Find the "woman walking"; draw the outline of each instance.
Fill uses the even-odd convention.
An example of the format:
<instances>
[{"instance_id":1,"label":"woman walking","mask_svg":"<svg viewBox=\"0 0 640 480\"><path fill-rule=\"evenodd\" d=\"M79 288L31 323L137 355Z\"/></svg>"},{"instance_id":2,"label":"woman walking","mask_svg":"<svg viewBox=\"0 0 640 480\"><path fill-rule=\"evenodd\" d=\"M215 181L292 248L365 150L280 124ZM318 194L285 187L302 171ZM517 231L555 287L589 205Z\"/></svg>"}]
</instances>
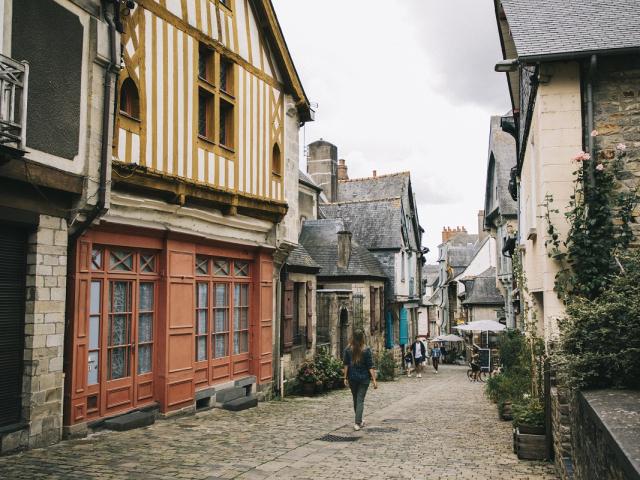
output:
<instances>
[{"instance_id":1,"label":"woman walking","mask_svg":"<svg viewBox=\"0 0 640 480\"><path fill-rule=\"evenodd\" d=\"M355 330L350 345L345 349L343 365L343 374L345 386L349 386L352 394L355 416L354 430L359 431L364 425L363 416L365 396L371 380L375 389L377 389L377 383L374 369L373 368L373 356L370 348L365 345L365 337L362 330Z\"/></svg>"}]
</instances>

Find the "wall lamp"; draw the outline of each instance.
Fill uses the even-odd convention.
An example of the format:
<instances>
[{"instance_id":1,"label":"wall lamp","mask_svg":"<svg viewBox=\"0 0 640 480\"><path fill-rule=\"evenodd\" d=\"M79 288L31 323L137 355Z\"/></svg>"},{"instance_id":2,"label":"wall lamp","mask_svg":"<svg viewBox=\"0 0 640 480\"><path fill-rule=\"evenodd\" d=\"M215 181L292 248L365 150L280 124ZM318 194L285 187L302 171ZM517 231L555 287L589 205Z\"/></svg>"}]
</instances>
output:
<instances>
[{"instance_id":1,"label":"wall lamp","mask_svg":"<svg viewBox=\"0 0 640 480\"><path fill-rule=\"evenodd\" d=\"M507 59L497 62L494 68L496 72L506 73L516 71L518 68L518 59Z\"/></svg>"}]
</instances>

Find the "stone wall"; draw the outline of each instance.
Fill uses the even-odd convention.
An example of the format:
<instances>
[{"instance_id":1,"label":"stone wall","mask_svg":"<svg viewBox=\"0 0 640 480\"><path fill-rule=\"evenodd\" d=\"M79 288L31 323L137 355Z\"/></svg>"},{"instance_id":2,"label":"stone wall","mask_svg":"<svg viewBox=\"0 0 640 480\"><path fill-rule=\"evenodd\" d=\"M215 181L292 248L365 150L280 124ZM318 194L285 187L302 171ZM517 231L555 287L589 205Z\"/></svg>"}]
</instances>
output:
<instances>
[{"instance_id":1,"label":"stone wall","mask_svg":"<svg viewBox=\"0 0 640 480\"><path fill-rule=\"evenodd\" d=\"M554 387L551 390L551 422L553 441L553 446L555 463L561 478L566 479L572 478L573 468L571 454L571 430L570 403L568 397L568 393L565 389Z\"/></svg>"},{"instance_id":2,"label":"stone wall","mask_svg":"<svg viewBox=\"0 0 640 480\"><path fill-rule=\"evenodd\" d=\"M621 480L640 479L640 391L601 390L590 392L578 392L572 402L572 442L576 480Z\"/></svg>"},{"instance_id":3,"label":"stone wall","mask_svg":"<svg viewBox=\"0 0 640 480\"><path fill-rule=\"evenodd\" d=\"M599 58L597 75L594 87L594 104L595 128L598 132L596 139L596 151L599 151L599 159L607 161L613 157L616 145L622 143L626 145L627 149L624 156L625 170L620 177L621 184L624 190L631 190L636 189L640 181L640 112L640 58L636 56L612 56ZM634 223L632 227L636 235L640 238L640 223ZM636 209L635 216L640 218L640 209Z\"/></svg>"},{"instance_id":4,"label":"stone wall","mask_svg":"<svg viewBox=\"0 0 640 480\"><path fill-rule=\"evenodd\" d=\"M42 447L58 442L61 437L64 374L63 367L67 267L67 225L65 219L42 215L36 232L30 235L29 240L27 262L25 317L25 339L22 408L23 428L3 436L1 440L1 453L26 448Z\"/></svg>"}]
</instances>

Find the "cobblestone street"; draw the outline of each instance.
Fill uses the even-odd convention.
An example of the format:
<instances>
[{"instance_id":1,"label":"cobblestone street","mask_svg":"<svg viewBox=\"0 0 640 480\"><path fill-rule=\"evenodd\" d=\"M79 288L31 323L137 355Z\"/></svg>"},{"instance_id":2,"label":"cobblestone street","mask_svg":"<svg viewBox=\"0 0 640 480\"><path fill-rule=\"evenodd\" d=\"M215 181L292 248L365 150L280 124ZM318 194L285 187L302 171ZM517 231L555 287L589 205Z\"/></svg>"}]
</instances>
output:
<instances>
[{"instance_id":1,"label":"cobblestone street","mask_svg":"<svg viewBox=\"0 0 640 480\"><path fill-rule=\"evenodd\" d=\"M360 432L353 432L350 393L345 390L313 398L298 398L262 403L258 408L238 413L215 409L188 416L159 421L151 427L120 433L112 432L97 434L85 439L63 442L53 447L0 458L0 478L5 479L209 479L366 479L370 478L487 479L556 479L552 464L518 460L511 450L511 424L498 421L495 407L482 395L482 385L467 382L464 367L444 366L436 376L430 368L422 379L404 378L394 383L381 383L378 390L370 389L365 408L366 428ZM360 437L354 442L329 443L318 439L328 433Z\"/></svg>"}]
</instances>

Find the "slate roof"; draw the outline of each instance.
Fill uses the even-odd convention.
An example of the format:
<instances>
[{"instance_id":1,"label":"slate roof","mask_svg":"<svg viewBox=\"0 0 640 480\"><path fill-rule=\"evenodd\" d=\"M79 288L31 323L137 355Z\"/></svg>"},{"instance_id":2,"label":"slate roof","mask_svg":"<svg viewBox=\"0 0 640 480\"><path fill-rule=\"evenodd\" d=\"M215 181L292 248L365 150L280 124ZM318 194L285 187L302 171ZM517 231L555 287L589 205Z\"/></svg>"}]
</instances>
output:
<instances>
[{"instance_id":1,"label":"slate roof","mask_svg":"<svg viewBox=\"0 0 640 480\"><path fill-rule=\"evenodd\" d=\"M423 279L426 280L426 285L433 285L437 281L439 277L440 267L438 264L428 264L423 267L422 272Z\"/></svg>"},{"instance_id":2,"label":"slate roof","mask_svg":"<svg viewBox=\"0 0 640 480\"><path fill-rule=\"evenodd\" d=\"M303 245L298 245L295 250L292 251L288 257L286 263L289 267L300 268L307 270L313 270L317 271L320 270L320 265L318 265L304 247Z\"/></svg>"},{"instance_id":3,"label":"slate roof","mask_svg":"<svg viewBox=\"0 0 640 480\"><path fill-rule=\"evenodd\" d=\"M386 276L374 255L352 238L352 244L350 260L346 269L337 267L338 247L338 232L347 230L345 223L339 219L323 219L319 220L306 220L303 226L299 241L313 259L320 267L319 277L352 277L377 278L384 279Z\"/></svg>"},{"instance_id":4,"label":"slate roof","mask_svg":"<svg viewBox=\"0 0 640 480\"><path fill-rule=\"evenodd\" d=\"M353 235L359 244L371 250L380 249L401 249L403 245L402 236L402 216L401 199L398 197L381 200L346 202L321 205L321 213L324 218L341 219L345 222L346 227Z\"/></svg>"},{"instance_id":5,"label":"slate roof","mask_svg":"<svg viewBox=\"0 0 640 480\"><path fill-rule=\"evenodd\" d=\"M551 55L560 57L578 54L586 55L592 52L607 50L628 49L640 46L640 28L638 28L640 15L640 0L502 0L502 4L517 51L519 58L538 58Z\"/></svg>"},{"instance_id":6,"label":"slate roof","mask_svg":"<svg viewBox=\"0 0 640 480\"><path fill-rule=\"evenodd\" d=\"M488 164L485 199L486 224L489 225L491 218L498 210L501 215L514 217L517 213L517 204L512 198L508 190L511 168L516 166L516 146L514 137L503 131L500 126L501 116L492 116L491 121L488 160ZM497 186L497 201L493 196Z\"/></svg>"},{"instance_id":7,"label":"slate roof","mask_svg":"<svg viewBox=\"0 0 640 480\"><path fill-rule=\"evenodd\" d=\"M306 173L301 170L298 171L299 177L299 182L304 184L318 191L322 191L322 188L317 185Z\"/></svg>"},{"instance_id":8,"label":"slate roof","mask_svg":"<svg viewBox=\"0 0 640 480\"><path fill-rule=\"evenodd\" d=\"M410 172L401 172L397 173L364 178L345 180L338 181L338 202L352 201L375 200L402 197L408 193L410 178Z\"/></svg>"},{"instance_id":9,"label":"slate roof","mask_svg":"<svg viewBox=\"0 0 640 480\"><path fill-rule=\"evenodd\" d=\"M495 267L491 267L477 276L461 280L465 285L466 296L462 303L465 305L502 305L505 300L497 288L496 283L496 271Z\"/></svg>"}]
</instances>

